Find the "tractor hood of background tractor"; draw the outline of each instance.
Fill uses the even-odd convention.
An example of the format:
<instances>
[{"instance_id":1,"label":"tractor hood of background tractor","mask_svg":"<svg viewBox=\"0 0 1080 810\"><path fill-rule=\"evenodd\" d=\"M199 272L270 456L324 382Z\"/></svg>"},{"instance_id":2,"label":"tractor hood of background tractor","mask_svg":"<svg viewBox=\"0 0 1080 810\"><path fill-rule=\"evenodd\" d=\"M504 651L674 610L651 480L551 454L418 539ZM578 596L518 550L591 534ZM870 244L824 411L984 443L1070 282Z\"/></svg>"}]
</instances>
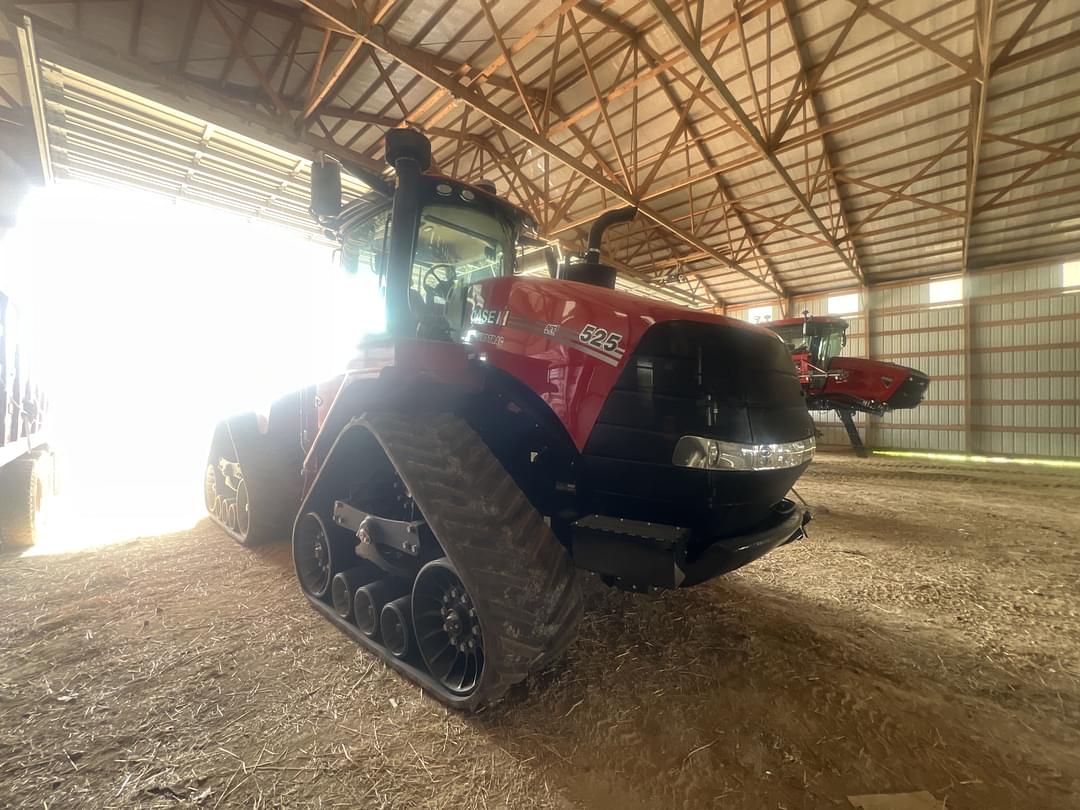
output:
<instances>
[{"instance_id":1,"label":"tractor hood of background tractor","mask_svg":"<svg viewBox=\"0 0 1080 810\"><path fill-rule=\"evenodd\" d=\"M838 404L850 403L856 409L876 411L908 409L919 406L926 393L930 382L928 375L916 369L893 363L863 358L838 356L832 359L828 370L833 376L828 377L819 395L833 400Z\"/></svg>"},{"instance_id":2,"label":"tractor hood of background tractor","mask_svg":"<svg viewBox=\"0 0 1080 810\"><path fill-rule=\"evenodd\" d=\"M507 371L540 395L560 418L579 450L619 457L628 452L653 463L672 464L676 444L682 436L697 436L732 442L780 444L808 440L815 432L786 346L772 331L717 315L690 310L594 285L533 277L506 277L488 280L472 287L470 325L465 335L483 361Z\"/></svg>"}]
</instances>

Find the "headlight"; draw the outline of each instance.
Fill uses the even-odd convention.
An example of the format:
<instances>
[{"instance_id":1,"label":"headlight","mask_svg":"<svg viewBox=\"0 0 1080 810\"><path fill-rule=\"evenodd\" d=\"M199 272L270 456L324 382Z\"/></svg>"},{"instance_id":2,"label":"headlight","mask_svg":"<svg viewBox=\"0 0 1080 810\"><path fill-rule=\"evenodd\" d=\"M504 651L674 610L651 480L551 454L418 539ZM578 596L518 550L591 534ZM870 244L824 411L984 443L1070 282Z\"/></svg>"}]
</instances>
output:
<instances>
[{"instance_id":1,"label":"headlight","mask_svg":"<svg viewBox=\"0 0 1080 810\"><path fill-rule=\"evenodd\" d=\"M813 458L815 450L815 439L811 437L800 441L776 444L749 444L729 442L694 436L685 436L679 439L673 454L672 462L675 466L714 470L770 470L790 468L804 464Z\"/></svg>"}]
</instances>

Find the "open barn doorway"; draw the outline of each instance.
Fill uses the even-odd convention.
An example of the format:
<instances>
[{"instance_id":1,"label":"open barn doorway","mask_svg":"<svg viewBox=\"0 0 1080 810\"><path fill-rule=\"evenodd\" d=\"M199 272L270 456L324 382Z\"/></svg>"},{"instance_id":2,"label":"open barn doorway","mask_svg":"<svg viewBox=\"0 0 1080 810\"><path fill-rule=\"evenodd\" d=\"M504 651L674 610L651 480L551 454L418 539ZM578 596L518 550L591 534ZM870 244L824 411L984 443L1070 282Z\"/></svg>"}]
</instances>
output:
<instances>
[{"instance_id":1,"label":"open barn doorway","mask_svg":"<svg viewBox=\"0 0 1080 810\"><path fill-rule=\"evenodd\" d=\"M209 207L119 186L65 181L27 197L15 227L2 242L4 285L16 294L33 334L37 365L47 382L63 495L56 499L44 540L31 553L62 551L187 527L202 517L202 472L213 423L225 414L269 402L274 396L341 369L358 337L382 326L374 279L337 272L332 247L305 233Z\"/></svg>"}]
</instances>

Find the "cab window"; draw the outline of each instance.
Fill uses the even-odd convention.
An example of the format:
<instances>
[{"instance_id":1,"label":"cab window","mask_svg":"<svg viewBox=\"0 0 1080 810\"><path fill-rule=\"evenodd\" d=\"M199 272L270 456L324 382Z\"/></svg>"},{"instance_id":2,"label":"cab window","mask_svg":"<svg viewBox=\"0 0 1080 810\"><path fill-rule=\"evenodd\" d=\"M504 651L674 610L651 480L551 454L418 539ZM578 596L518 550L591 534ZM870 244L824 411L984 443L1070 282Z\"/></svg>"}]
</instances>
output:
<instances>
[{"instance_id":1,"label":"cab window","mask_svg":"<svg viewBox=\"0 0 1080 810\"><path fill-rule=\"evenodd\" d=\"M459 206L436 205L425 208L421 216L412 274L411 287L426 305L445 305L452 290L512 272L511 253L508 249L511 237L510 229L497 218L481 211Z\"/></svg>"},{"instance_id":2,"label":"cab window","mask_svg":"<svg viewBox=\"0 0 1080 810\"><path fill-rule=\"evenodd\" d=\"M388 207L349 227L343 233L341 252L343 268L349 272L370 271L378 274L383 273L390 212Z\"/></svg>"}]
</instances>

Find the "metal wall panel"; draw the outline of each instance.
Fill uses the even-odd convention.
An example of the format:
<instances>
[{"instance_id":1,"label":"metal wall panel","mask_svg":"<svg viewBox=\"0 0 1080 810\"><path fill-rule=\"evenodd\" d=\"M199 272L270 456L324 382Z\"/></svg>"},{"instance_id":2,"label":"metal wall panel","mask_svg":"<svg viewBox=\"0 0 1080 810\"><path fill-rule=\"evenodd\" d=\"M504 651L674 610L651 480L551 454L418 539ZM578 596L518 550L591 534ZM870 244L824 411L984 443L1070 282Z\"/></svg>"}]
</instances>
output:
<instances>
[{"instance_id":1,"label":"metal wall panel","mask_svg":"<svg viewBox=\"0 0 1080 810\"><path fill-rule=\"evenodd\" d=\"M980 274L972 277L973 394L972 421L975 426L972 445L975 451L996 454L1074 458L1080 456L1080 398L1077 381L1080 368L1080 294L1062 289L1061 265L1049 264L1017 270Z\"/></svg>"},{"instance_id":2,"label":"metal wall panel","mask_svg":"<svg viewBox=\"0 0 1080 810\"><path fill-rule=\"evenodd\" d=\"M932 377L925 402L917 408L859 421L868 445L881 448L1072 458L1080 458L1080 289L1062 289L1061 264L1046 264L1023 269L981 272L967 276L965 301L931 304L929 280L871 289L864 317L853 317L849 353L918 368ZM847 445L846 437L834 417L820 415L821 445ZM827 313L827 295L797 300L795 308L817 314Z\"/></svg>"}]
</instances>

